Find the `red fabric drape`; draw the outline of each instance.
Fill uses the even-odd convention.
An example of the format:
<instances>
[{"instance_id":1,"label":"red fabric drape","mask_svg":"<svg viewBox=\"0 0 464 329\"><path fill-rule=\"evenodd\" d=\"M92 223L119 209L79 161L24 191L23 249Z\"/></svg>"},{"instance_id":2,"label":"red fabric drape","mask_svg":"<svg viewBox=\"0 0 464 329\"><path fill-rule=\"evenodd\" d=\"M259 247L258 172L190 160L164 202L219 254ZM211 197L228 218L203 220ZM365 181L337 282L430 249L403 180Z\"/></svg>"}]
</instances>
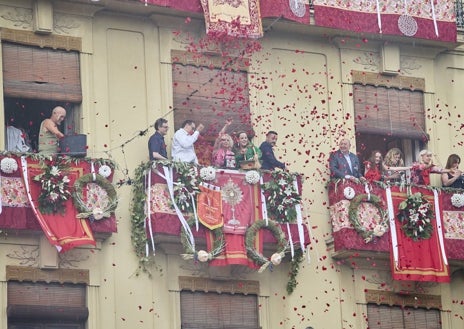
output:
<instances>
[{"instance_id":1,"label":"red fabric drape","mask_svg":"<svg viewBox=\"0 0 464 329\"><path fill-rule=\"evenodd\" d=\"M36 209L36 218L40 225L44 233L51 244L57 247L60 252L64 252L77 246L89 244L96 245L92 232L87 220L76 218L76 210L71 199L67 200L65 204L65 211L64 215L60 214L42 214L38 207L38 199L41 192L41 187L40 183L33 181L33 177L43 172L42 169L35 163L28 163L28 176L23 179L28 179L32 200L31 206ZM70 187L81 176L82 172L79 168L69 168L67 175L70 180Z\"/></svg>"},{"instance_id":2,"label":"red fabric drape","mask_svg":"<svg viewBox=\"0 0 464 329\"><path fill-rule=\"evenodd\" d=\"M430 239L415 241L405 235L401 229L401 223L395 218L398 243L398 264L396 265L393 258L393 249L391 253L391 264L392 275L395 280L429 281L444 282L449 282L449 267L444 261L444 256L440 248L437 223L435 217L432 221L434 230ZM398 206L408 195L400 191L392 192L393 205L395 212L395 217L398 212ZM432 208L435 215L434 196L432 191L422 188L413 188L412 193L420 192L426 197Z\"/></svg>"},{"instance_id":3,"label":"red fabric drape","mask_svg":"<svg viewBox=\"0 0 464 329\"><path fill-rule=\"evenodd\" d=\"M398 26L398 20L402 13L398 14L385 12L384 8L381 11L381 22L382 30L380 31L378 24L378 17L376 12L365 13L365 12L356 8L348 8L349 2L346 2L346 7L329 6L319 5L316 1L314 4L314 17L316 25L333 28L352 31L360 33L379 33L393 35L403 35ZM413 17L417 24L417 31L413 38L437 40L448 42L456 42L457 34L457 29L455 21L441 21L437 19L438 36L436 35L432 17L427 18L421 17ZM452 7L452 1L448 1ZM323 1L318 2L323 4Z\"/></svg>"}]
</instances>

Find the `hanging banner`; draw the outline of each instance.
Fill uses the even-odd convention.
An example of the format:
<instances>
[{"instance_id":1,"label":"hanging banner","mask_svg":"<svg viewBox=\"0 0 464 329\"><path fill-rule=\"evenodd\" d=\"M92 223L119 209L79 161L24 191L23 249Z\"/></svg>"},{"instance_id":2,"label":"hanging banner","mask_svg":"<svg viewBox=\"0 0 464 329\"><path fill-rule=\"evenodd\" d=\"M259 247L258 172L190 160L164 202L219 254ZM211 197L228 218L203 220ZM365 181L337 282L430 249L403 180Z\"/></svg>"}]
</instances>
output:
<instances>
[{"instance_id":1,"label":"hanging banner","mask_svg":"<svg viewBox=\"0 0 464 329\"><path fill-rule=\"evenodd\" d=\"M201 0L202 8L203 6L207 34L224 34L238 37L259 38L263 36L261 17L260 13L259 0L237 0L233 1L227 0Z\"/></svg>"},{"instance_id":2,"label":"hanging banner","mask_svg":"<svg viewBox=\"0 0 464 329\"><path fill-rule=\"evenodd\" d=\"M359 0L347 1L343 0L313 0L315 25L363 33L379 33L393 35L401 35L418 38L436 40L447 42L457 42L457 31L454 2L450 0L408 0L404 1L390 0L365 1Z\"/></svg>"},{"instance_id":3,"label":"hanging banner","mask_svg":"<svg viewBox=\"0 0 464 329\"><path fill-rule=\"evenodd\" d=\"M387 203L391 205L389 213L394 219L390 221L390 226L392 238L391 251L390 255L392 276L394 280L428 281L441 282L450 282L450 277L449 266L448 266L443 244L443 230L440 219L441 217L440 200L434 196L433 191L423 188L412 188L411 194L421 193L428 202L432 214L430 222L432 226L432 232L430 238L418 239L415 240L406 234L402 228L403 224L398 220L399 206L408 196L406 193L396 190L391 192L391 197L387 197ZM414 215L409 215L408 220L414 220Z\"/></svg>"},{"instance_id":4,"label":"hanging banner","mask_svg":"<svg viewBox=\"0 0 464 329\"><path fill-rule=\"evenodd\" d=\"M213 189L208 186L204 186L200 185L199 188L201 192L199 194L197 200L198 219L204 226L211 230L218 228L223 226L222 201L221 191Z\"/></svg>"}]
</instances>

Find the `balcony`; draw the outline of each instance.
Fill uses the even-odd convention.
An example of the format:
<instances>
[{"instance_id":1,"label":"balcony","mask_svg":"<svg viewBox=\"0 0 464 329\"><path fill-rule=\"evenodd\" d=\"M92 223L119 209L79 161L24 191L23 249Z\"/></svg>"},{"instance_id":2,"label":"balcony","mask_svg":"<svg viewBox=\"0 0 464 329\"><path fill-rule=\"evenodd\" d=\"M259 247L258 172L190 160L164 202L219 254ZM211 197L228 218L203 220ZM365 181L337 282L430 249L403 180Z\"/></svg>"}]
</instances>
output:
<instances>
[{"instance_id":1,"label":"balcony","mask_svg":"<svg viewBox=\"0 0 464 329\"><path fill-rule=\"evenodd\" d=\"M116 222L114 212L117 202L116 192L111 183L114 166L109 160L97 159L62 157L45 158L35 154L22 155L7 153L3 153L0 157L1 200L0 231L9 234L22 235L30 233L37 234L43 233L49 238L50 242L60 248L69 244L69 247L94 241L94 237L105 238L117 231ZM71 233L71 239L59 241L59 235ZM71 241L73 235L86 237L86 239ZM66 227L71 231L65 233ZM43 186L49 186L47 195L47 189Z\"/></svg>"},{"instance_id":2,"label":"balcony","mask_svg":"<svg viewBox=\"0 0 464 329\"><path fill-rule=\"evenodd\" d=\"M181 255L187 260L199 261L210 267L222 267L221 271L242 271L247 268L262 270L279 264L281 260L290 260L300 250L304 250L309 243L308 228L304 225L299 206L302 186L300 175L281 171L239 170L221 169L210 167L198 167L185 163L164 161L164 162L142 164L136 171L133 182L132 217L132 240L141 263L142 269L147 261L147 245L156 252L163 250L166 254Z\"/></svg>"},{"instance_id":3,"label":"balcony","mask_svg":"<svg viewBox=\"0 0 464 329\"><path fill-rule=\"evenodd\" d=\"M461 202L464 198L461 190L448 188L435 188L435 193L431 187L409 186L400 187L396 185L392 186L370 184L370 200L364 185L341 181L331 182L328 187L330 210L330 216L332 224L332 241L328 241L334 258L343 260L352 259L360 260L365 259L372 259L385 260L389 259L393 249L392 227L389 218L393 213L396 230L399 233L404 222L399 222L400 204L409 196L415 193L421 193L433 209L431 214L434 232L442 232L443 241L445 254L451 265L464 266L464 206ZM389 212L388 195L391 195L391 207Z\"/></svg>"}]
</instances>

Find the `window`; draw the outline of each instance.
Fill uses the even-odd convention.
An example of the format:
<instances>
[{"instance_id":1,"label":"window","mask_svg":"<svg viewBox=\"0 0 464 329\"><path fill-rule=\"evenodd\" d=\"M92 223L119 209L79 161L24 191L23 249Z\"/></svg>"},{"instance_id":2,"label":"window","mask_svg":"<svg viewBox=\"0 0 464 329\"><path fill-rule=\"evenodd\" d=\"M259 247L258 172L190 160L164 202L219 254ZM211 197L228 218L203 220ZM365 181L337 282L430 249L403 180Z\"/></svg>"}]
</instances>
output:
<instances>
[{"instance_id":1,"label":"window","mask_svg":"<svg viewBox=\"0 0 464 329\"><path fill-rule=\"evenodd\" d=\"M181 329L259 329L258 308L258 300L256 295L252 295L221 293L181 291L180 297L181 307Z\"/></svg>"},{"instance_id":2,"label":"window","mask_svg":"<svg viewBox=\"0 0 464 329\"><path fill-rule=\"evenodd\" d=\"M8 329L84 329L88 314L88 310L86 306L86 286L82 284L68 284L29 282L24 282L8 281L7 296L8 304L7 308L8 322Z\"/></svg>"},{"instance_id":3,"label":"window","mask_svg":"<svg viewBox=\"0 0 464 329\"><path fill-rule=\"evenodd\" d=\"M440 312L438 309L430 309L409 307L391 306L387 305L367 304L368 325L369 329L421 329L425 328L430 329L441 329Z\"/></svg>"},{"instance_id":4,"label":"window","mask_svg":"<svg viewBox=\"0 0 464 329\"><path fill-rule=\"evenodd\" d=\"M394 147L399 148L405 156L405 163L411 163L416 160L417 153L424 147L428 139L426 132L423 87L424 83L422 79L417 79L401 77L392 77L388 79L377 74L353 71L353 78L356 83L353 86L353 93L357 150L361 159L367 159L373 150L380 150L384 156L389 149Z\"/></svg>"},{"instance_id":5,"label":"window","mask_svg":"<svg viewBox=\"0 0 464 329\"><path fill-rule=\"evenodd\" d=\"M53 108L58 105L63 106L67 111L67 118L60 130L67 134L79 132L79 116L76 109L82 98L80 79L79 53L75 51L68 51L35 47L6 42L2 42L3 67L4 109L5 124L22 130L33 151L37 151L38 133L41 121L49 117Z\"/></svg>"},{"instance_id":6,"label":"window","mask_svg":"<svg viewBox=\"0 0 464 329\"><path fill-rule=\"evenodd\" d=\"M250 137L253 137L250 117L247 66L243 63L243 59L226 58L173 51L172 56L173 63L172 72L173 81L174 129L179 129L183 121L190 119L195 121L197 125L202 122L206 127L200 138L195 145L200 164L206 165L210 164L212 148L218 133L225 124L226 119L230 118L234 121L226 133L232 134L239 131L246 131Z\"/></svg>"}]
</instances>

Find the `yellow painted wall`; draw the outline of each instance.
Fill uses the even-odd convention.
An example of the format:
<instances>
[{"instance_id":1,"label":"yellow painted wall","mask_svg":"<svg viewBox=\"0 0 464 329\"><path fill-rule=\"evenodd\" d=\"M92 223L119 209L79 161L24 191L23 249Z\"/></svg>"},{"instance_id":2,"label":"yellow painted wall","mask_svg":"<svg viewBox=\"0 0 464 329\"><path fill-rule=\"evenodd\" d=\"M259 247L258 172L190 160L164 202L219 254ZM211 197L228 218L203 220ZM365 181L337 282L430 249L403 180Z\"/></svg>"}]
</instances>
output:
<instances>
[{"instance_id":1,"label":"yellow painted wall","mask_svg":"<svg viewBox=\"0 0 464 329\"><path fill-rule=\"evenodd\" d=\"M261 291L261 325L263 329L312 327L316 329L351 328L366 328L364 289L396 289L388 279L388 264L375 269L369 263L357 266L357 260L338 261L330 257L331 226L325 185L329 176L327 168L328 153L335 148L340 137L346 135L354 141L353 108L351 70L379 72L379 56L383 40L371 40L367 43L355 37L337 37L314 33L308 28L304 33L287 31L293 27L278 24L261 39L263 49L253 56L250 71L250 104L257 134L256 143L263 140L267 130L274 129L280 133L276 154L283 157L292 170L305 174L303 210L312 238L307 260L302 263L296 291L288 297L286 293L288 263L261 274L243 271L238 279L259 280ZM129 179L140 162L148 160L147 140L154 131L151 126L157 118L166 114L170 124L167 142L173 136L172 89L170 54L172 49L183 49L186 44L182 37L188 34L197 39L203 35L203 25L194 18L191 24L186 24L183 17L153 15L159 8L132 3L138 13L129 12L115 0L108 0L94 5L87 1L52 1L56 19L65 27L52 33L82 37L81 69L84 100L81 105L83 131L88 135L89 156L110 157L120 165L114 181ZM91 282L88 292L89 319L87 329L113 328L122 329L145 328L180 329L177 277L181 275L197 275L195 270L175 252L157 249L151 278L144 274L136 276L137 262L130 239L130 185L125 185L118 189L120 204L117 211L118 233L100 242L97 248L80 248L69 252L69 257L75 257L77 266L91 270ZM424 46L407 40L399 44L403 76L424 78L426 82L427 131L431 137L429 145L443 165L449 153L454 152L463 155L462 116L462 87L464 83L464 58L460 48L450 52L440 47ZM442 313L443 329L463 327L464 308L461 304L463 273L460 269L453 275L451 284L431 285L424 288L427 293L442 295L443 308L450 311ZM7 255L21 248L30 249L39 244L39 236L8 236L0 240L0 302L1 312L0 329L6 329L6 300L5 265L19 265L20 261ZM0 28L33 30L31 21L20 22L21 13L31 13L32 1L1 1L0 6ZM202 269L201 275L237 279L226 269ZM264 76L267 89L260 89ZM184 31L176 37L174 31Z\"/></svg>"}]
</instances>

